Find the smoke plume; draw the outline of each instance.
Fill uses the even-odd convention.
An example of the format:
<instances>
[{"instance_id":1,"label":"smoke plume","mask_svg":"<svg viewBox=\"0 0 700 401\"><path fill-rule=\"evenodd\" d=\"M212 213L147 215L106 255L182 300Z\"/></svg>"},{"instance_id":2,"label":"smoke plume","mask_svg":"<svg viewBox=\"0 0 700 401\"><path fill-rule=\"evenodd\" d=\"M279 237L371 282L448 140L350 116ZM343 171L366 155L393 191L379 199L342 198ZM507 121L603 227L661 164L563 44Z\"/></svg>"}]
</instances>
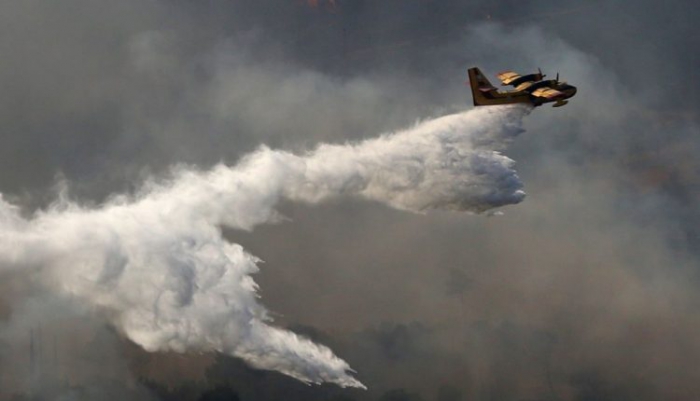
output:
<instances>
[{"instance_id":1,"label":"smoke plume","mask_svg":"<svg viewBox=\"0 0 700 401\"><path fill-rule=\"evenodd\" d=\"M330 382L345 387L364 387L349 372L351 367L326 347L272 325L270 315L258 301L257 286L250 275L258 271L259 259L222 237L221 226L249 230L260 224L280 221L275 207L281 199L314 203L338 196L352 196L382 202L395 208L416 211L446 209L478 213L522 201L524 194L512 160L499 153L521 130L521 120L529 111L529 107L489 107L431 120L404 131L354 144L321 146L304 156L262 148L232 167L220 165L207 172L180 167L166 182L148 182L137 195L116 196L100 207L84 207L62 195L51 207L25 219L18 207L0 198L0 267L35 272L43 285L86 306L107 319L122 333L148 351L219 351L242 359L255 368L275 370L308 383Z\"/></svg>"}]
</instances>

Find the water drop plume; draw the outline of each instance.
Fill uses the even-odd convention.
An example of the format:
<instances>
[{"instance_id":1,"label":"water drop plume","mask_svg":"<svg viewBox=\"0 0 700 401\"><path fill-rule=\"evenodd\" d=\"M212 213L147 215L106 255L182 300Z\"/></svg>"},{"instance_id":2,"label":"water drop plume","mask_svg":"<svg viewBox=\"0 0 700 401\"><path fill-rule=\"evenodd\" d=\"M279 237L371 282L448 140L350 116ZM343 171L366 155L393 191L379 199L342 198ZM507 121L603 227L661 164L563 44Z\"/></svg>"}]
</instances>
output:
<instances>
[{"instance_id":1,"label":"water drop plume","mask_svg":"<svg viewBox=\"0 0 700 401\"><path fill-rule=\"evenodd\" d=\"M522 184L513 168L513 161L500 153L522 131L521 120L530 110L524 107L486 107L427 121L411 128L354 144L322 145L304 155L262 148L232 166L219 165L208 171L178 168L170 179L146 185L137 195L117 196L99 207L85 207L62 196L53 206L23 218L18 207L0 198L0 267L6 270L33 272L48 289L76 300L106 319L130 339L148 351L217 351L241 358L252 367L277 371L308 383L332 382L341 386L362 387L347 363L333 354L332 350L275 325L260 301L252 275L257 272L259 259L222 237L221 226L247 230L280 219L275 207L281 199L314 203L341 196L370 199L404 210L450 209L478 213L523 200Z\"/></svg>"}]
</instances>

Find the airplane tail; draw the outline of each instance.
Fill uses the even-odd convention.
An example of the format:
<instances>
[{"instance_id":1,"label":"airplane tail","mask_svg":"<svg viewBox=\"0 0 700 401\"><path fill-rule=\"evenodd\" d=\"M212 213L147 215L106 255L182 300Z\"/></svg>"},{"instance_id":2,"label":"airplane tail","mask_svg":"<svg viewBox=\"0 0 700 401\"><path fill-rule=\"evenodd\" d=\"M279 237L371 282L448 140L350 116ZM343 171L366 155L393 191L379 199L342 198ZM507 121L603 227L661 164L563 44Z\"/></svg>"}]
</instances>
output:
<instances>
[{"instance_id":1,"label":"airplane tail","mask_svg":"<svg viewBox=\"0 0 700 401\"><path fill-rule=\"evenodd\" d=\"M477 67L473 67L468 70L469 76L469 80L472 93L473 97L474 106L477 106L489 104L485 95L483 94L497 90L489 81L483 73Z\"/></svg>"}]
</instances>

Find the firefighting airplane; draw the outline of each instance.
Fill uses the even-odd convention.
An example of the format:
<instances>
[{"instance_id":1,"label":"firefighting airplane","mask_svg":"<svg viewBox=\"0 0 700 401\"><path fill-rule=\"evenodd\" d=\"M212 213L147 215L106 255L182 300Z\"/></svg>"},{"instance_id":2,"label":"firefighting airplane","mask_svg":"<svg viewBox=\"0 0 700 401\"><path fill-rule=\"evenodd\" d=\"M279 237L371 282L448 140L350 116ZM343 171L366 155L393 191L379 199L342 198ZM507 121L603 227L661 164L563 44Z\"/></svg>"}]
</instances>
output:
<instances>
[{"instance_id":1,"label":"firefighting airplane","mask_svg":"<svg viewBox=\"0 0 700 401\"><path fill-rule=\"evenodd\" d=\"M497 75L503 86L513 86L515 90L505 91L500 91L492 85L479 69L475 67L469 69L469 80L475 106L527 103L536 107L546 103L555 102L553 107L561 107L568 103L567 99L573 97L577 91L576 87L559 81L559 75L553 80L542 80L545 76L541 71L523 76L511 71L503 72Z\"/></svg>"}]
</instances>

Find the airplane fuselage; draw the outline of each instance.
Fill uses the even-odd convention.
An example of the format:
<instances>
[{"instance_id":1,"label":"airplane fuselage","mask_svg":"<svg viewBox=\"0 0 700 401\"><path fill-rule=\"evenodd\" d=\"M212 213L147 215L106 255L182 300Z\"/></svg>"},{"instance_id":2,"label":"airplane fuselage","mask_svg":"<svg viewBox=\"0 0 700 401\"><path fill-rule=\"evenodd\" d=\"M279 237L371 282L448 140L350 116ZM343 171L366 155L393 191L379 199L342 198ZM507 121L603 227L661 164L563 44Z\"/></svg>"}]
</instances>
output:
<instances>
[{"instance_id":1,"label":"airplane fuselage","mask_svg":"<svg viewBox=\"0 0 700 401\"><path fill-rule=\"evenodd\" d=\"M568 103L567 99L573 97L578 89L574 86L558 80L548 80L530 81L531 79L544 77L541 73L528 75L512 80L507 84L516 86L516 90L506 91L501 91L494 87L477 67L469 69L469 79L475 106L525 103L530 104L536 107L548 103L555 103L553 107L559 107Z\"/></svg>"}]
</instances>

